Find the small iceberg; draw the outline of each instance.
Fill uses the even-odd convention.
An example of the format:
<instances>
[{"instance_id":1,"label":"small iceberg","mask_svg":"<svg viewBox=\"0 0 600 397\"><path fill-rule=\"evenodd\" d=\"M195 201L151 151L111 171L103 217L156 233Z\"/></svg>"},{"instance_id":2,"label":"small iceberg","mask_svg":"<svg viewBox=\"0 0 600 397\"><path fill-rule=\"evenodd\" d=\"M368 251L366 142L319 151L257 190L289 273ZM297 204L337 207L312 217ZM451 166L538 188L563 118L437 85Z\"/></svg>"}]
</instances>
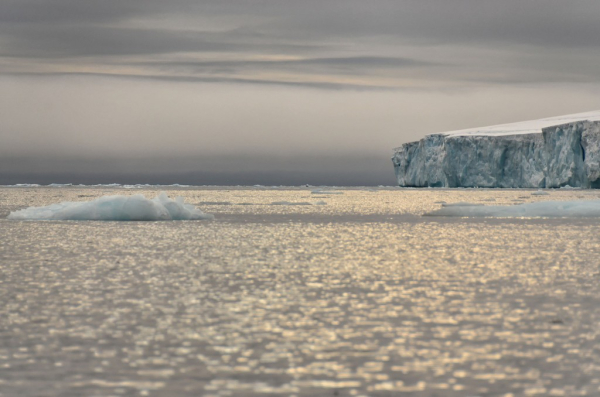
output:
<instances>
[{"instance_id":1,"label":"small iceberg","mask_svg":"<svg viewBox=\"0 0 600 397\"><path fill-rule=\"evenodd\" d=\"M574 218L600 217L600 200L579 200L577 201L549 201L523 204L508 206L484 206L479 204L459 203L452 205L444 205L441 209L424 214L426 216L465 217L489 217L502 218L521 217Z\"/></svg>"},{"instance_id":2,"label":"small iceberg","mask_svg":"<svg viewBox=\"0 0 600 397\"><path fill-rule=\"evenodd\" d=\"M549 195L549 193L542 190L537 190L537 191L530 194L533 196L540 196Z\"/></svg>"},{"instance_id":3,"label":"small iceberg","mask_svg":"<svg viewBox=\"0 0 600 397\"><path fill-rule=\"evenodd\" d=\"M64 202L41 207L32 207L12 212L8 215L8 219L17 220L87 220L110 221L155 221L178 220L197 220L214 219L213 215L204 213L199 209L190 204L186 204L181 196L174 200L170 199L164 191L153 199L148 199L140 194L131 196L115 195L101 197L92 201L84 202Z\"/></svg>"},{"instance_id":4,"label":"small iceberg","mask_svg":"<svg viewBox=\"0 0 600 397\"><path fill-rule=\"evenodd\" d=\"M52 187L70 187L74 185L71 183L62 184L58 183L52 183L47 186Z\"/></svg>"}]
</instances>

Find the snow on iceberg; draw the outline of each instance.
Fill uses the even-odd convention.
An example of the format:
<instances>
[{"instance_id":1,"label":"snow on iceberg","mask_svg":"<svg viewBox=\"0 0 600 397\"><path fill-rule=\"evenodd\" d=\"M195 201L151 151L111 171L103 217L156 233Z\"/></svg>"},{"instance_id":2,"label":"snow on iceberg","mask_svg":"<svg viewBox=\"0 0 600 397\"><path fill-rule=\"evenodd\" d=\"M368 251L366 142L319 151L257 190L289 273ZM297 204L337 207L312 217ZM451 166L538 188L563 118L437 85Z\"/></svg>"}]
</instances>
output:
<instances>
[{"instance_id":1,"label":"snow on iceberg","mask_svg":"<svg viewBox=\"0 0 600 397\"><path fill-rule=\"evenodd\" d=\"M443 205L441 209L424 214L426 216L465 217L490 217L501 218L524 217L531 218L536 217L559 218L573 217L577 218L600 217L600 200L580 200L576 201L549 201L507 206L486 206L479 204L475 204L463 203Z\"/></svg>"},{"instance_id":2,"label":"snow on iceberg","mask_svg":"<svg viewBox=\"0 0 600 397\"><path fill-rule=\"evenodd\" d=\"M212 215L204 213L193 205L184 203L184 199L180 196L173 200L168 197L165 192L161 192L155 199L147 199L141 194L130 196L116 195L104 196L90 202L64 202L42 207L31 207L9 213L8 219L19 220L91 220L114 221L152 221L175 220L193 220L214 219Z\"/></svg>"},{"instance_id":3,"label":"snow on iceberg","mask_svg":"<svg viewBox=\"0 0 600 397\"><path fill-rule=\"evenodd\" d=\"M556 188L568 185L585 188L600 188L600 111L589 112L530 121L428 135L420 141L407 143L395 149L392 159L399 187L489 187L512 188Z\"/></svg>"}]
</instances>

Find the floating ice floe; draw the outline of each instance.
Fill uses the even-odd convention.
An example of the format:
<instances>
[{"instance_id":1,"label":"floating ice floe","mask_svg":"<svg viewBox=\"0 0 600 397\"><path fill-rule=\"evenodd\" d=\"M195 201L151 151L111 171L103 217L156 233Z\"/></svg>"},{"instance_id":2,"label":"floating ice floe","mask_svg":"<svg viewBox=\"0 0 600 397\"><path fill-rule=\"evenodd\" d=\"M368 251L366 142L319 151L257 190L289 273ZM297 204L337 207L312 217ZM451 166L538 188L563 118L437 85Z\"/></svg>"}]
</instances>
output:
<instances>
[{"instance_id":1,"label":"floating ice floe","mask_svg":"<svg viewBox=\"0 0 600 397\"><path fill-rule=\"evenodd\" d=\"M549 193L542 190L539 190L530 194L533 196L538 196L549 195Z\"/></svg>"},{"instance_id":2,"label":"floating ice floe","mask_svg":"<svg viewBox=\"0 0 600 397\"><path fill-rule=\"evenodd\" d=\"M272 202L271 205L275 205L296 206L302 206L321 205L325 205L328 204L324 201L318 201L313 203L309 202L296 202L282 201L278 201L276 202Z\"/></svg>"},{"instance_id":3,"label":"floating ice floe","mask_svg":"<svg viewBox=\"0 0 600 397\"><path fill-rule=\"evenodd\" d=\"M309 202L297 202L281 201L277 201L275 202L271 202L271 205L276 205L295 206L308 206L313 205Z\"/></svg>"},{"instance_id":4,"label":"floating ice floe","mask_svg":"<svg viewBox=\"0 0 600 397\"><path fill-rule=\"evenodd\" d=\"M193 187L192 185L180 184L172 184L168 185L160 184L121 184L117 183L101 184L76 184L68 183L64 184L58 183L51 183L46 185L42 185L33 183L29 184L24 182L23 184L5 185L0 185L0 187L50 187L54 188L69 187L79 187L84 188L89 187L112 188L125 188L129 189L136 188L154 188L158 187L175 188L184 188ZM212 186L210 185L200 185L203 186Z\"/></svg>"},{"instance_id":5,"label":"floating ice floe","mask_svg":"<svg viewBox=\"0 0 600 397\"><path fill-rule=\"evenodd\" d=\"M190 204L186 204L181 196L172 200L162 191L155 199L147 199L141 194L130 196L115 195L109 196L104 196L90 202L64 202L42 207L31 207L9 213L8 219L19 220L91 220L114 221L153 221L176 220L195 220L214 219L213 215L204 213L199 209Z\"/></svg>"},{"instance_id":6,"label":"floating ice floe","mask_svg":"<svg viewBox=\"0 0 600 397\"><path fill-rule=\"evenodd\" d=\"M62 184L58 183L52 183L47 186L52 187L69 187L74 185L71 183Z\"/></svg>"},{"instance_id":7,"label":"floating ice floe","mask_svg":"<svg viewBox=\"0 0 600 397\"><path fill-rule=\"evenodd\" d=\"M441 209L424 214L426 216L467 217L494 217L498 218L523 217L542 217L555 218L572 217L577 218L600 217L600 200L579 200L577 201L551 201L523 204L508 206L486 206L478 204L460 203L444 205Z\"/></svg>"},{"instance_id":8,"label":"floating ice floe","mask_svg":"<svg viewBox=\"0 0 600 397\"><path fill-rule=\"evenodd\" d=\"M337 194L343 194L344 192L332 190L326 190L319 189L311 191L312 194L330 195Z\"/></svg>"}]
</instances>

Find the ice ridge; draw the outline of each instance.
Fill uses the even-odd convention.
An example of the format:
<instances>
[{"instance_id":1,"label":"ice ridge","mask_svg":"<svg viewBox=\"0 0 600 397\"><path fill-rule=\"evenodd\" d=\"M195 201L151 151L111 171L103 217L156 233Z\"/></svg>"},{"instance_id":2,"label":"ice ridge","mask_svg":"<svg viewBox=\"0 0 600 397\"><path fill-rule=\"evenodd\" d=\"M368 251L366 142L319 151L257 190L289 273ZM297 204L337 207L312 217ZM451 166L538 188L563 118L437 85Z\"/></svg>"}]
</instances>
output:
<instances>
[{"instance_id":1,"label":"ice ridge","mask_svg":"<svg viewBox=\"0 0 600 397\"><path fill-rule=\"evenodd\" d=\"M566 186L589 188L600 188L600 111L531 121L430 135L417 142L407 143L395 149L392 159L398 184L405 187L464 187L517 188L556 188Z\"/></svg>"}]
</instances>

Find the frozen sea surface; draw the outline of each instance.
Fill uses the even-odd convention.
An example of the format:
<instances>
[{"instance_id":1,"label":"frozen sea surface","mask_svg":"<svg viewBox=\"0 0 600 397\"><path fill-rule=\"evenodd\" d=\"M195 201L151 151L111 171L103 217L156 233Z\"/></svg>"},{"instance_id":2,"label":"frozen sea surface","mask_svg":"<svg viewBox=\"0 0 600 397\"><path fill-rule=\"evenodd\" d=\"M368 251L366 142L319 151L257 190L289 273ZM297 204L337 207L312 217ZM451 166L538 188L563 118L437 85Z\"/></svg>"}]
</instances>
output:
<instances>
[{"instance_id":1,"label":"frozen sea surface","mask_svg":"<svg viewBox=\"0 0 600 397\"><path fill-rule=\"evenodd\" d=\"M534 190L437 189L334 189L342 194L318 196L311 188L167 188L169 196L177 196L215 216L215 220L159 222L21 221L5 219L12 210L67 201L87 201L109 194L144 194L150 198L166 188L70 187L34 187L0 187L0 396L182 396L400 396L559 396L600 395L600 219L508 219L421 217L447 203L469 202L490 206L547 201L598 200L600 191L549 190L547 195L532 194ZM276 203L314 203L320 199L323 205L281 205Z\"/></svg>"}]
</instances>

